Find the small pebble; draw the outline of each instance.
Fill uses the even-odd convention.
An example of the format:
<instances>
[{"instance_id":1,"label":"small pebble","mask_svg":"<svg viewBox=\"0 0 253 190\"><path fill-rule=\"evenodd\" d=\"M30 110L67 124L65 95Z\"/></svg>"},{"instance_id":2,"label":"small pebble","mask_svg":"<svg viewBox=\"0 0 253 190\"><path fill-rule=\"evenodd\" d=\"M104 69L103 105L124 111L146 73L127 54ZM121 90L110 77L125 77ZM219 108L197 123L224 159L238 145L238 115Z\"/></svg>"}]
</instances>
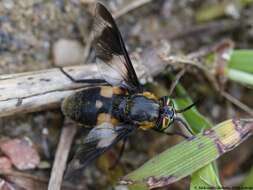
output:
<instances>
[{"instance_id":1,"label":"small pebble","mask_svg":"<svg viewBox=\"0 0 253 190\"><path fill-rule=\"evenodd\" d=\"M18 188L15 188L15 186L9 183L3 179L0 178L0 190L15 190Z\"/></svg>"},{"instance_id":2,"label":"small pebble","mask_svg":"<svg viewBox=\"0 0 253 190\"><path fill-rule=\"evenodd\" d=\"M12 164L9 158L5 157L6 156L1 156L0 159L0 171L6 171L10 169L11 169L12 165Z\"/></svg>"},{"instance_id":3,"label":"small pebble","mask_svg":"<svg viewBox=\"0 0 253 190\"><path fill-rule=\"evenodd\" d=\"M32 169L36 168L40 162L40 158L38 153L36 149L31 145L31 143L24 139L10 139L6 140L0 141L0 148L3 153L7 156L8 156L11 161L15 166L17 168L21 170Z\"/></svg>"},{"instance_id":4,"label":"small pebble","mask_svg":"<svg viewBox=\"0 0 253 190\"><path fill-rule=\"evenodd\" d=\"M78 41L66 39L60 39L54 44L53 49L54 62L57 66L76 65L81 64L84 60L84 49L83 47Z\"/></svg>"}]
</instances>

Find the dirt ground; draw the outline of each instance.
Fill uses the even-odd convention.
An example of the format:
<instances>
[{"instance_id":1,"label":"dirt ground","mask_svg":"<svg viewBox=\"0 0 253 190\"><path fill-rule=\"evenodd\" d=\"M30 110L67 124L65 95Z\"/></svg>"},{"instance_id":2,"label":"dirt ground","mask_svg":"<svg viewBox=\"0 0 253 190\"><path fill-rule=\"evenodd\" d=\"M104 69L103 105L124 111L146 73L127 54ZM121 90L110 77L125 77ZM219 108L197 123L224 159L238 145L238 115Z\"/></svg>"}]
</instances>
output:
<instances>
[{"instance_id":1,"label":"dirt ground","mask_svg":"<svg viewBox=\"0 0 253 190\"><path fill-rule=\"evenodd\" d=\"M147 51L151 48L157 48L165 42L169 45L171 54L184 55L225 39L233 40L236 49L251 49L253 42L253 3L241 4L236 0L232 1L210 0L159 0L147 2L122 14L121 10L139 0L109 0L103 2L113 14L118 15L117 23L130 52ZM0 0L0 74L7 74L39 70L61 66L84 64L93 59L89 54L89 41L92 28L94 0L55 0L51 1L43 0L28 0L22 1ZM75 182L67 182L64 189L111 189L118 178L137 168L150 158L162 151L181 141L181 137L169 137L150 131L141 131L132 135L127 143L126 150L119 165L113 170L107 169L116 158L120 148L120 145L108 152L87 168ZM32 189L30 184L37 184L40 189L46 189L46 181L49 177L60 133L64 118L59 108L57 109L0 118L0 133L1 139L25 139L32 143L38 153L40 160L35 169L22 170L18 172L39 176L26 184L27 189ZM200 97L208 97L208 101L204 101L198 106L198 110L214 124L233 117L247 118L248 114L232 104L217 93L205 76L194 70L186 73L181 82L194 100ZM253 139L251 138L239 147L218 160L221 182L227 185L235 184L246 175L253 163L253 155L252 148ZM225 87L227 92L252 108L252 90L236 83L228 81ZM186 178L163 189L187 189L191 178ZM17 176L7 177L0 174L0 179L8 182L13 189L20 189L15 184L21 177ZM217 12L209 18L203 13L212 8ZM81 142L77 135L71 154ZM168 86L170 82L161 75L157 78ZM71 51L72 58L64 57L65 51ZM79 129L82 135L86 134L87 130ZM170 69L171 73L177 73L177 68ZM149 60L149 54L145 54L144 60ZM0 159L6 156L0 151Z\"/></svg>"}]
</instances>

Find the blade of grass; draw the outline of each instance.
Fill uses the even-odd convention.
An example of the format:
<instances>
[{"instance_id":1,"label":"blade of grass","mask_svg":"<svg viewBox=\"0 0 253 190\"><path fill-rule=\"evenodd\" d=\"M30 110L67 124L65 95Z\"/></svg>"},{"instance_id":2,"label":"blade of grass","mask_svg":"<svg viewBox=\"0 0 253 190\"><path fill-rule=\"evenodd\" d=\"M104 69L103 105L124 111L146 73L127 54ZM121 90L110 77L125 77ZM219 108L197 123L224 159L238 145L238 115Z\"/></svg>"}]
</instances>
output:
<instances>
[{"instance_id":1,"label":"blade of grass","mask_svg":"<svg viewBox=\"0 0 253 190\"><path fill-rule=\"evenodd\" d=\"M198 112L196 108L193 107L193 108L187 111L182 113L182 114L184 118L190 126L195 134L199 132L204 129L211 128L212 126L212 124L202 115ZM176 109L182 109L193 103L193 102L185 90L182 86L178 84L176 87L176 93L179 98L173 99Z\"/></svg>"},{"instance_id":2,"label":"blade of grass","mask_svg":"<svg viewBox=\"0 0 253 190\"><path fill-rule=\"evenodd\" d=\"M179 180L191 174L206 165L210 163L225 153L233 149L245 140L252 134L253 130L253 120L228 120L221 123L211 129L206 129L202 132L197 135L192 139L186 140L151 159L138 169L129 174L122 179L120 183L129 185L138 184L147 184L149 188L161 187L169 184Z\"/></svg>"},{"instance_id":3,"label":"blade of grass","mask_svg":"<svg viewBox=\"0 0 253 190\"><path fill-rule=\"evenodd\" d=\"M220 183L218 174L214 168L215 163L212 163L202 168L198 171L192 174L191 181L190 189L193 189L191 190L197 189L194 187L211 187L215 186L217 187L221 187L221 183ZM190 110L183 113L182 114L187 123L189 124L195 134L200 132L204 129L207 129L212 127L211 123L202 115L195 109L194 108ZM184 88L180 85L178 84L176 89L176 93L178 97L186 97L184 98L179 98L175 99L175 105L177 109L181 109L186 106L191 104L192 102Z\"/></svg>"},{"instance_id":4,"label":"blade of grass","mask_svg":"<svg viewBox=\"0 0 253 190\"><path fill-rule=\"evenodd\" d=\"M219 180L218 176L217 176L212 164L210 164L210 166L203 167L199 172L195 174L192 180L191 186L193 185L192 184L200 186L200 185L204 186L203 185L207 186L205 182L210 182L209 186L221 186ZM188 111L183 113L183 115L186 120L191 125L192 129L195 134L199 132L204 129L211 128L211 123L206 119L194 108L192 108L192 109ZM192 104L192 101L187 94L187 93L182 86L178 85L177 86L176 91L178 96L182 98L177 98L174 102L177 108L180 109L186 107L191 104ZM150 89L158 95L160 96L164 96L168 94L168 90L165 87L152 85L150 83L149 88Z\"/></svg>"},{"instance_id":5,"label":"blade of grass","mask_svg":"<svg viewBox=\"0 0 253 190\"><path fill-rule=\"evenodd\" d=\"M226 0L228 1L221 1L221 2L206 6L202 7L198 10L196 11L195 18L197 22L206 22L211 21L218 18L231 14L231 12L229 12L229 10L234 9L239 12L243 7L248 5L252 3L253 1L251 0L236 0L232 1Z\"/></svg>"},{"instance_id":6,"label":"blade of grass","mask_svg":"<svg viewBox=\"0 0 253 190\"><path fill-rule=\"evenodd\" d=\"M200 169L192 174L192 177L190 189L194 190L208 187L212 186L221 187L221 186L219 179L216 177L217 176L212 174L217 172L215 171L214 170L214 166L212 164L208 164L208 165Z\"/></svg>"},{"instance_id":7,"label":"blade of grass","mask_svg":"<svg viewBox=\"0 0 253 190\"><path fill-rule=\"evenodd\" d=\"M200 131L204 129L211 128L212 124L202 115L198 112L196 108L193 108L182 114L187 123L189 124L195 135L196 134L200 132ZM195 185L200 186L204 184L206 184L205 181L218 182L213 184L209 184L209 186L221 186L219 180L219 178L213 167L216 163L213 163L209 166L203 167L197 174L192 177L191 187L194 187ZM184 88L179 84L178 84L175 89L176 93L179 98L174 99L174 104L177 109L181 109L193 103L191 99L188 95ZM157 87L153 86L153 91L155 91L159 96L163 96L167 94L169 94L168 93L167 89L161 86ZM169 79L174 78L170 76L169 76L168 75ZM201 181L204 183L197 183L195 182L200 182ZM211 179L216 179L214 180Z\"/></svg>"},{"instance_id":8,"label":"blade of grass","mask_svg":"<svg viewBox=\"0 0 253 190\"><path fill-rule=\"evenodd\" d=\"M223 2L223 3L216 4L210 7L211 6L205 7L201 7L201 9L197 10L195 16L196 21L199 22L205 22L210 21L223 16L225 15L225 9L227 6L227 2Z\"/></svg>"},{"instance_id":9,"label":"blade of grass","mask_svg":"<svg viewBox=\"0 0 253 190\"><path fill-rule=\"evenodd\" d=\"M231 55L230 59L228 63L228 67L231 69L233 69L250 73L253 73L253 50L241 49L243 50L234 50L232 54Z\"/></svg>"},{"instance_id":10,"label":"blade of grass","mask_svg":"<svg viewBox=\"0 0 253 190\"><path fill-rule=\"evenodd\" d=\"M253 168L252 166L248 175L245 179L243 183L242 184L242 190L244 186L245 190L246 189L250 187L253 187Z\"/></svg>"},{"instance_id":11,"label":"blade of grass","mask_svg":"<svg viewBox=\"0 0 253 190\"><path fill-rule=\"evenodd\" d=\"M227 73L227 77L231 80L233 80L233 81L241 83L245 85L250 85L248 86L253 87L253 74L252 74L238 70L234 69L228 69L226 73ZM253 67L253 61L252 63L252 69Z\"/></svg>"},{"instance_id":12,"label":"blade of grass","mask_svg":"<svg viewBox=\"0 0 253 190\"><path fill-rule=\"evenodd\" d=\"M228 62L228 66L225 73L228 78L233 81L238 82L242 84L246 85L250 87L253 87L253 50L234 50L232 53Z\"/></svg>"}]
</instances>

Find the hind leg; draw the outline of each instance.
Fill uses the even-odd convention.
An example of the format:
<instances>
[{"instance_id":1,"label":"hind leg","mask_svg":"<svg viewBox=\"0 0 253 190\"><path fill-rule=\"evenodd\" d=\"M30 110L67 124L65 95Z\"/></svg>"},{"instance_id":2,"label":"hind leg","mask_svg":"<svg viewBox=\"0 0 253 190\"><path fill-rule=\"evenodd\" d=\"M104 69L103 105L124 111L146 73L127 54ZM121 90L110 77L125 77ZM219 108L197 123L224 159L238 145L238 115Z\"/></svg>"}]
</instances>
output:
<instances>
[{"instance_id":1,"label":"hind leg","mask_svg":"<svg viewBox=\"0 0 253 190\"><path fill-rule=\"evenodd\" d=\"M123 143L120 150L119 154L117 158L114 162L110 167L109 169L112 170L113 169L118 165L123 154L125 149L125 145L127 140L127 138L124 138L123 141Z\"/></svg>"},{"instance_id":2,"label":"hind leg","mask_svg":"<svg viewBox=\"0 0 253 190\"><path fill-rule=\"evenodd\" d=\"M62 67L58 67L61 72L69 79L74 83L106 83L106 81L102 79L75 79L65 71Z\"/></svg>"}]
</instances>

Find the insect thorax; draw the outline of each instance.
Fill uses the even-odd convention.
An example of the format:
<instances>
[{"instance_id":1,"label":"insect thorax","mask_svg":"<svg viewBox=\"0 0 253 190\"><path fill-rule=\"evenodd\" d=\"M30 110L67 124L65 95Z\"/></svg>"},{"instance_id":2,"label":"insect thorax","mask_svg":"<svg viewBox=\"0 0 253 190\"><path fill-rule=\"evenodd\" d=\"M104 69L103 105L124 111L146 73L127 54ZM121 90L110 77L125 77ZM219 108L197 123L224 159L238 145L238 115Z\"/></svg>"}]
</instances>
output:
<instances>
[{"instance_id":1,"label":"insect thorax","mask_svg":"<svg viewBox=\"0 0 253 190\"><path fill-rule=\"evenodd\" d=\"M119 96L115 97L115 102L113 111L113 115L114 115L121 121L137 125L139 127L146 129L155 127L155 124L157 119L159 115L159 104L156 100L148 98L142 95L133 95L131 96Z\"/></svg>"}]
</instances>

